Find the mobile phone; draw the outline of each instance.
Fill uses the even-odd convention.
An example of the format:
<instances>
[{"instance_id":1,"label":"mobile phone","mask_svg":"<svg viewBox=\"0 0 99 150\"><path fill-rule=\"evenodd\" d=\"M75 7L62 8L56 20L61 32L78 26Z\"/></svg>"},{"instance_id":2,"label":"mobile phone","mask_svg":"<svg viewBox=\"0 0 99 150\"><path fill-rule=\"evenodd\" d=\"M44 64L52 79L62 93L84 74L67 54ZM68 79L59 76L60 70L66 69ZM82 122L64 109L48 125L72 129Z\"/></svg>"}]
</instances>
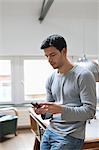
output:
<instances>
[{"instance_id":1,"label":"mobile phone","mask_svg":"<svg viewBox=\"0 0 99 150\"><path fill-rule=\"evenodd\" d=\"M31 102L32 105L36 108L40 108L40 105L36 102L37 103Z\"/></svg>"}]
</instances>

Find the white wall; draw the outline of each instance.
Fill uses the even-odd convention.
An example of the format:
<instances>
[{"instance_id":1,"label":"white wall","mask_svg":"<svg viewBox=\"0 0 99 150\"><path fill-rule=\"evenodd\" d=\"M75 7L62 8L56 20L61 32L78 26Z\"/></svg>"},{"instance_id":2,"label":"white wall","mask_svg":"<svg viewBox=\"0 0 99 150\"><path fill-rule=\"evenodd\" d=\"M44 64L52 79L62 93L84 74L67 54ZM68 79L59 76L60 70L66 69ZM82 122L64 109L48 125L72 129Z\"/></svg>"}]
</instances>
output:
<instances>
[{"instance_id":1,"label":"white wall","mask_svg":"<svg viewBox=\"0 0 99 150\"><path fill-rule=\"evenodd\" d=\"M41 24L38 20L42 3L42 1L40 0L0 0L0 55L42 55L43 53L40 49L40 45L43 39L49 35L52 34L57 33L62 35L67 39L68 49L68 54L71 55L83 55L83 50L84 48L86 54L89 55L94 55L98 56L99 54L98 50L99 46L98 40L99 38L99 2L96 0L87 0L83 1L83 0L78 1L76 0L72 1L64 0L55 0L43 22Z\"/></svg>"},{"instance_id":2,"label":"white wall","mask_svg":"<svg viewBox=\"0 0 99 150\"><path fill-rule=\"evenodd\" d=\"M99 0L98 2L98 52L99 50ZM99 51L98 53L98 59L99 57Z\"/></svg>"}]
</instances>

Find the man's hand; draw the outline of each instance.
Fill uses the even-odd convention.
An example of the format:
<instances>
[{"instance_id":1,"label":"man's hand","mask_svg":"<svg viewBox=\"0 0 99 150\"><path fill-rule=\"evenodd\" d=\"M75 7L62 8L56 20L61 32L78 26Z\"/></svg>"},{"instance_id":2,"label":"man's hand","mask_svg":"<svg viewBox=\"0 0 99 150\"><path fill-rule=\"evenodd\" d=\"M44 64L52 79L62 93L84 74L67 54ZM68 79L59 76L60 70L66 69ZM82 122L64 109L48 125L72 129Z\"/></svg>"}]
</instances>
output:
<instances>
[{"instance_id":1,"label":"man's hand","mask_svg":"<svg viewBox=\"0 0 99 150\"><path fill-rule=\"evenodd\" d=\"M35 113L39 115L40 114L44 114L48 112L49 113L53 114L62 113L62 106L59 104L48 102L44 103L40 103L39 102L40 108L36 108L35 111Z\"/></svg>"}]
</instances>

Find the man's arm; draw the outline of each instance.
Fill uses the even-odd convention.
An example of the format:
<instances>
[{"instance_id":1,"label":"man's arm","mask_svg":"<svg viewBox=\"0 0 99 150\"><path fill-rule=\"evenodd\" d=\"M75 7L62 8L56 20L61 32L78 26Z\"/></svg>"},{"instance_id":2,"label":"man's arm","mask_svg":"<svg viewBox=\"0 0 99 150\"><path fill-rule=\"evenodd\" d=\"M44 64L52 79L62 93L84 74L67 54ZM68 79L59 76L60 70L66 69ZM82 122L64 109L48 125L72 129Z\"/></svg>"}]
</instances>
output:
<instances>
[{"instance_id":1,"label":"man's arm","mask_svg":"<svg viewBox=\"0 0 99 150\"><path fill-rule=\"evenodd\" d=\"M62 119L68 121L85 121L89 119L92 119L94 117L96 110L96 84L93 74L88 71L89 72L83 72L79 78L78 82L79 84L79 90L81 102L82 105L77 107L77 106L72 107L68 105L62 106Z\"/></svg>"},{"instance_id":2,"label":"man's arm","mask_svg":"<svg viewBox=\"0 0 99 150\"><path fill-rule=\"evenodd\" d=\"M67 105L62 105L49 102L41 104L43 106L38 110L37 111L38 114L43 114L47 112L54 114L56 114L61 113L61 117L63 121L64 120L68 122L75 121L85 121L89 119L93 118L94 114L95 116L96 106L96 84L94 78L92 74L88 72L89 73L84 73L79 79L79 90L81 102L81 106L75 106L77 105L72 106L65 104Z\"/></svg>"}]
</instances>

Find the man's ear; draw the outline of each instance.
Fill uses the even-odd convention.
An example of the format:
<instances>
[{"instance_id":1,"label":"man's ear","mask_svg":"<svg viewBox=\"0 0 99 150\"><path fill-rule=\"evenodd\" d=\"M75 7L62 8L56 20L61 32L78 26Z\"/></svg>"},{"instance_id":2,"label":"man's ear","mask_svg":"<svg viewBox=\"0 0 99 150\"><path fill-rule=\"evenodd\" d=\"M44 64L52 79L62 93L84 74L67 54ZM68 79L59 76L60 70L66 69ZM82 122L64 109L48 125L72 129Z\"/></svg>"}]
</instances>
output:
<instances>
[{"instance_id":1,"label":"man's ear","mask_svg":"<svg viewBox=\"0 0 99 150\"><path fill-rule=\"evenodd\" d=\"M63 47L62 54L66 56L67 50L68 49L64 48Z\"/></svg>"}]
</instances>

